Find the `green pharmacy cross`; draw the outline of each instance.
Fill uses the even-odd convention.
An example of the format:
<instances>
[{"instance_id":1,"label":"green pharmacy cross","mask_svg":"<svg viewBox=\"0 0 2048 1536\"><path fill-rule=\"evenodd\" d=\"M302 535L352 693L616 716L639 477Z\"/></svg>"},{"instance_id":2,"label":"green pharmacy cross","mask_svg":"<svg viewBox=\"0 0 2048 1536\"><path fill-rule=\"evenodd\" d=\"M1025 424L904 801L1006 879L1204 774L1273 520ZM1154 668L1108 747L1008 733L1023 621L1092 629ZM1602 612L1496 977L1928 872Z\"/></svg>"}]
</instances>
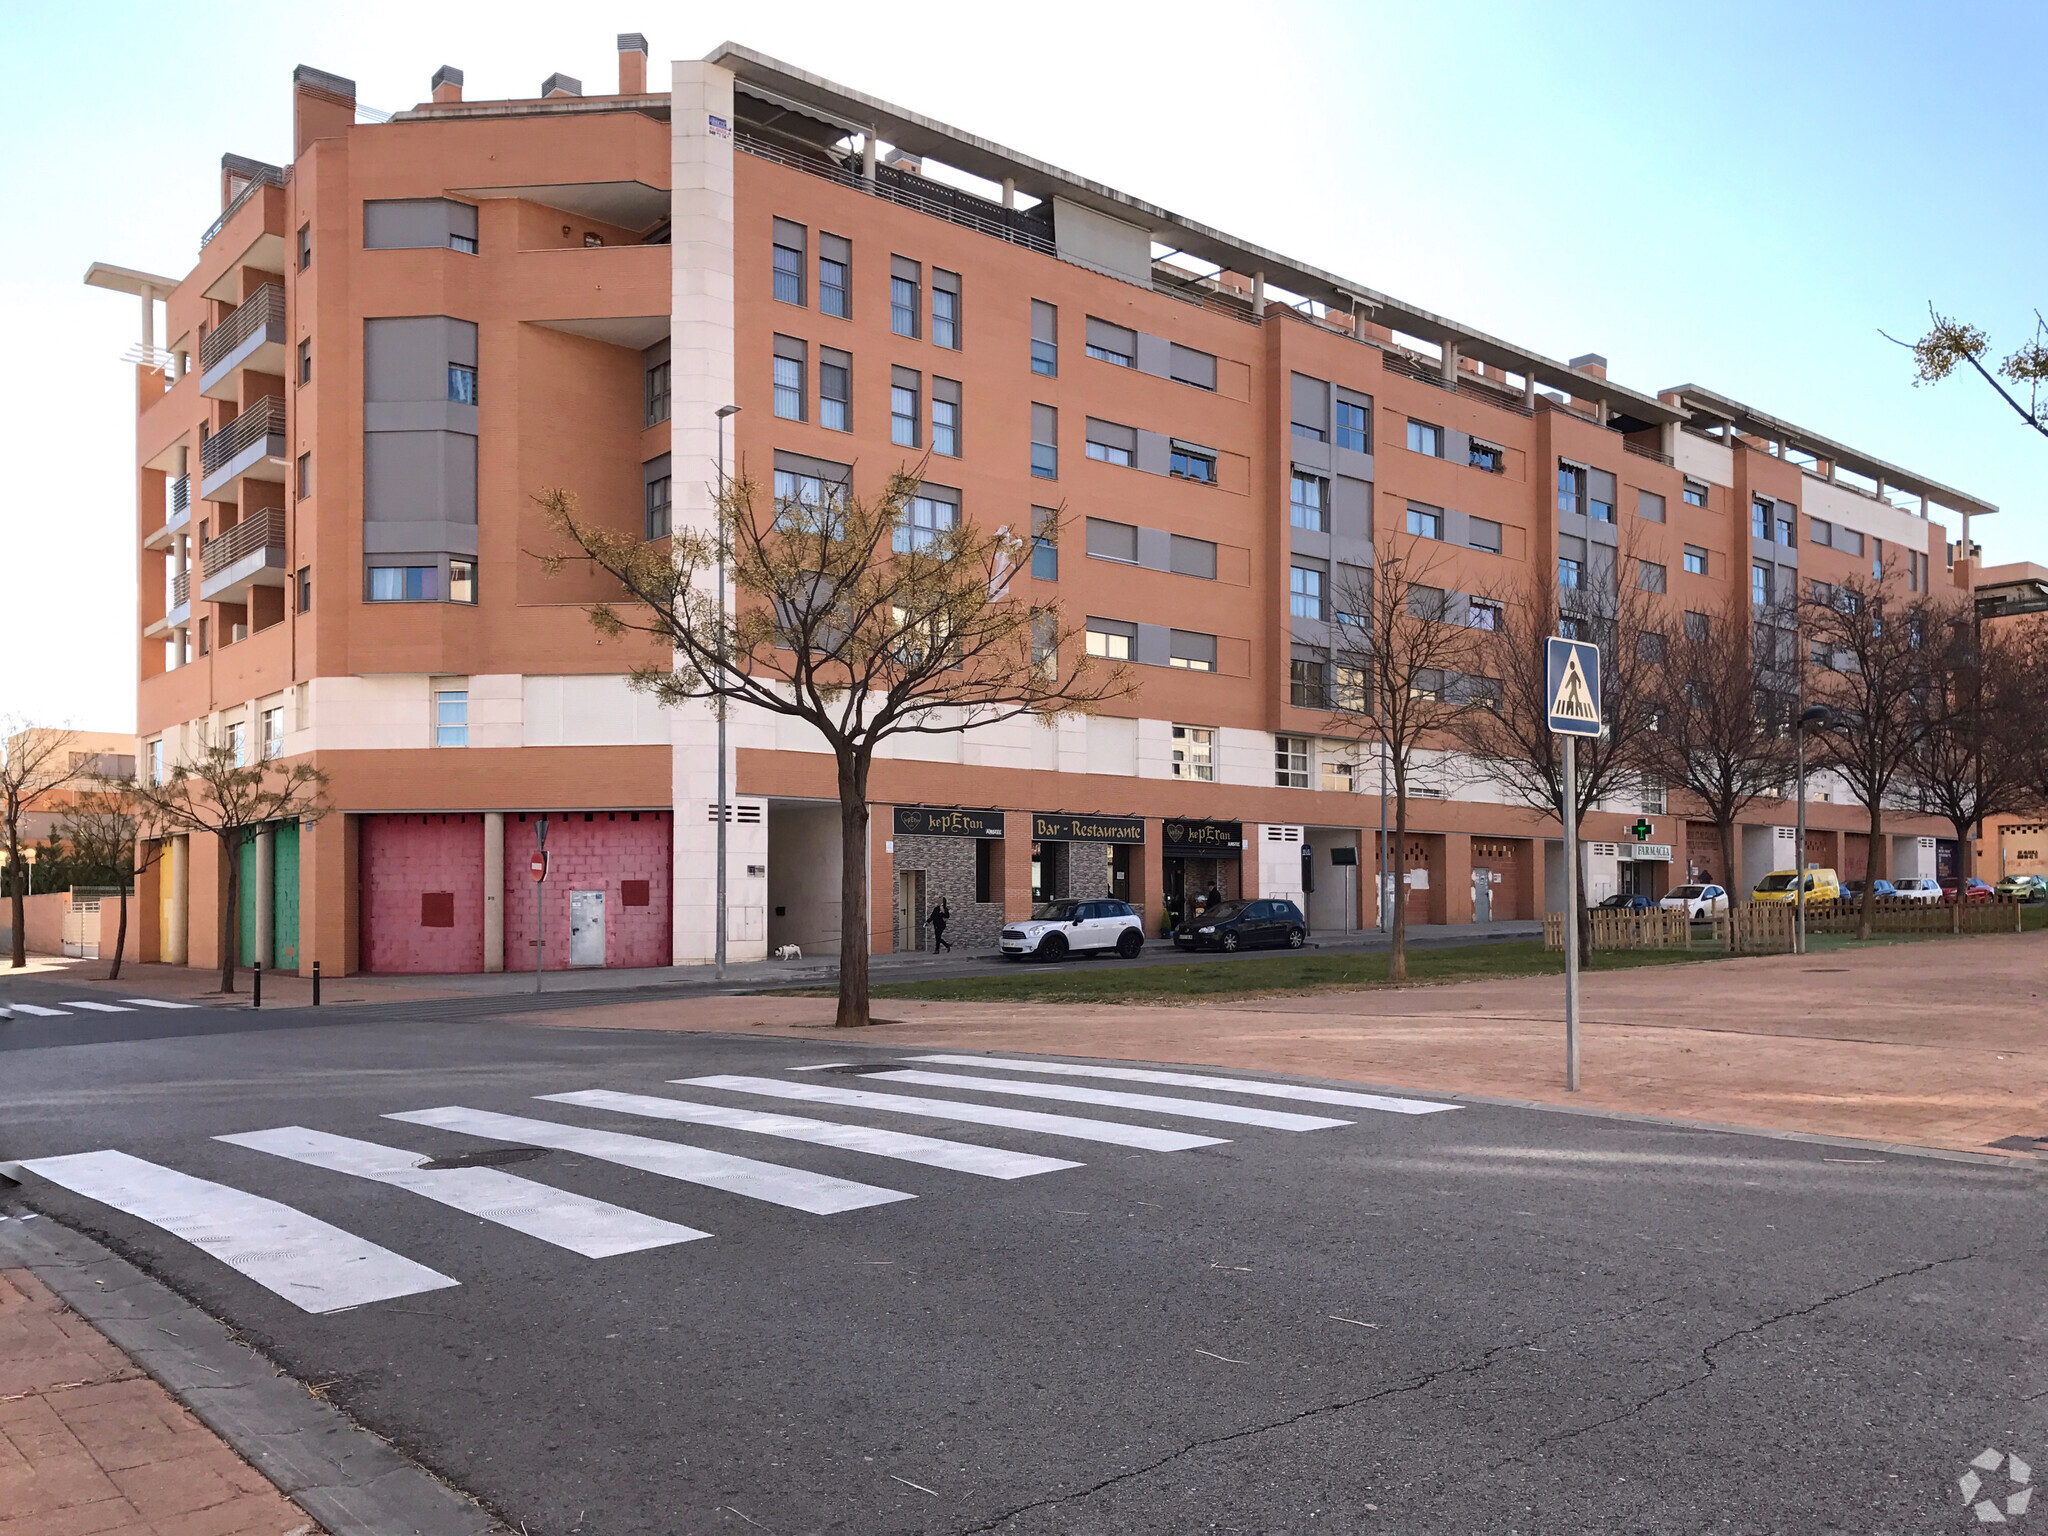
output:
<instances>
[{"instance_id":1,"label":"green pharmacy cross","mask_svg":"<svg viewBox=\"0 0 2048 1536\"><path fill-rule=\"evenodd\" d=\"M1638 843L1647 842L1654 832L1654 826L1645 818L1640 818L1637 822L1630 826L1628 830L1632 833Z\"/></svg>"}]
</instances>

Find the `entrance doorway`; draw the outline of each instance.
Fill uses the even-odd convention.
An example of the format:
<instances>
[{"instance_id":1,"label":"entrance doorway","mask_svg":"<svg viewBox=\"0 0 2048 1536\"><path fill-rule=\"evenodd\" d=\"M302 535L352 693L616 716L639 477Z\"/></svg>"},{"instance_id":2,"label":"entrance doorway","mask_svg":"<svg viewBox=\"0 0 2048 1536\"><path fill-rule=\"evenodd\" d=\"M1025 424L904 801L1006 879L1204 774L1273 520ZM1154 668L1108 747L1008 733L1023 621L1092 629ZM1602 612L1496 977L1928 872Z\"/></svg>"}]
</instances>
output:
<instances>
[{"instance_id":1,"label":"entrance doorway","mask_svg":"<svg viewBox=\"0 0 2048 1536\"><path fill-rule=\"evenodd\" d=\"M925 872L921 870L907 870L898 872L897 906L894 947L898 952L921 951L925 946L923 921L925 886Z\"/></svg>"},{"instance_id":2,"label":"entrance doorway","mask_svg":"<svg viewBox=\"0 0 2048 1536\"><path fill-rule=\"evenodd\" d=\"M1492 907L1493 871L1484 867L1475 867L1472 872L1474 922L1483 924L1492 921Z\"/></svg>"},{"instance_id":3,"label":"entrance doorway","mask_svg":"<svg viewBox=\"0 0 2048 1536\"><path fill-rule=\"evenodd\" d=\"M570 892L570 947L569 962L572 967L603 967L606 956L605 929L605 892L601 890L578 890Z\"/></svg>"}]
</instances>

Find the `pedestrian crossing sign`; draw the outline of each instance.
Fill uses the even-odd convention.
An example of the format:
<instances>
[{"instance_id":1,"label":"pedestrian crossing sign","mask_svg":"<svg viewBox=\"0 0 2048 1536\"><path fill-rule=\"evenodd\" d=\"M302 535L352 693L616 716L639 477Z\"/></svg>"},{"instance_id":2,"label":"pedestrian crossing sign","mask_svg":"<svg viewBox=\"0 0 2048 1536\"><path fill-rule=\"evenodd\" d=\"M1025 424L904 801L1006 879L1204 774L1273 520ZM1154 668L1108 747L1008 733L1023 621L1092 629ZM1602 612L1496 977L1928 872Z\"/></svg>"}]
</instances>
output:
<instances>
[{"instance_id":1,"label":"pedestrian crossing sign","mask_svg":"<svg viewBox=\"0 0 2048 1536\"><path fill-rule=\"evenodd\" d=\"M1601 725L1599 652L1593 643L1549 636L1546 640L1546 687L1548 727L1553 732L1598 737Z\"/></svg>"}]
</instances>

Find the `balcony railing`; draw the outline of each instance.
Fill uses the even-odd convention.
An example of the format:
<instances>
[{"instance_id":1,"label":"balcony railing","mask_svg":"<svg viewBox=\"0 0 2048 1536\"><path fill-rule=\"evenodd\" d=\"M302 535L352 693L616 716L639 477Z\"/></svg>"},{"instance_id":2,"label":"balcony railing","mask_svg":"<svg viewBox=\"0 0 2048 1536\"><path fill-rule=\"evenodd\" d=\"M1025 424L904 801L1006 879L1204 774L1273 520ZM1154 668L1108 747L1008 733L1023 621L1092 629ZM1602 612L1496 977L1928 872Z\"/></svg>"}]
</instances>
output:
<instances>
[{"instance_id":1,"label":"balcony railing","mask_svg":"<svg viewBox=\"0 0 2048 1536\"><path fill-rule=\"evenodd\" d=\"M1623 445L1627 452L1656 461L1668 467L1674 466L1674 458L1658 450L1639 445L1625 439Z\"/></svg>"},{"instance_id":2,"label":"balcony railing","mask_svg":"<svg viewBox=\"0 0 2048 1536\"><path fill-rule=\"evenodd\" d=\"M283 168L266 166L256 171L250 181L232 200L202 236L200 244L201 251L218 235L244 204L266 187L282 187L288 184L291 174L290 168Z\"/></svg>"},{"instance_id":3,"label":"balcony railing","mask_svg":"<svg viewBox=\"0 0 2048 1536\"><path fill-rule=\"evenodd\" d=\"M285 514L282 508L269 508L252 513L221 535L206 542L202 551L202 573L208 577L219 574L250 554L269 548L283 549L285 542Z\"/></svg>"},{"instance_id":4,"label":"balcony railing","mask_svg":"<svg viewBox=\"0 0 2048 1536\"><path fill-rule=\"evenodd\" d=\"M285 296L282 284L266 283L234 311L222 325L204 338L201 345L201 371L206 372L231 354L261 328L268 326L275 328L277 340L282 341L285 324Z\"/></svg>"},{"instance_id":5,"label":"balcony railing","mask_svg":"<svg viewBox=\"0 0 2048 1536\"><path fill-rule=\"evenodd\" d=\"M189 568L175 574L172 580L171 593L171 607L173 611L189 607L190 598L191 573Z\"/></svg>"},{"instance_id":6,"label":"balcony railing","mask_svg":"<svg viewBox=\"0 0 2048 1536\"><path fill-rule=\"evenodd\" d=\"M286 430L285 406L281 396L265 396L204 442L201 455L203 473L209 473L229 463L257 441L267 436L284 437Z\"/></svg>"}]
</instances>

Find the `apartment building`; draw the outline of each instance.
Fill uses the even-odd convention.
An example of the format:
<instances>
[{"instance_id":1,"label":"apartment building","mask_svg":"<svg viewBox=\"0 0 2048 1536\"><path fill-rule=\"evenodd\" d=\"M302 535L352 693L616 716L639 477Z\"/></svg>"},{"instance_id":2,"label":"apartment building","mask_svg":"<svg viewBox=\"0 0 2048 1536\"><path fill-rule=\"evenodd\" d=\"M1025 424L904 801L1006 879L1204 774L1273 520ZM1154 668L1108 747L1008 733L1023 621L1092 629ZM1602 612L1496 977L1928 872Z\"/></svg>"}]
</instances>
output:
<instances>
[{"instance_id":1,"label":"apartment building","mask_svg":"<svg viewBox=\"0 0 2048 1536\"><path fill-rule=\"evenodd\" d=\"M244 899L268 913L266 963L370 971L485 971L547 965L692 964L713 953L718 748L708 709L660 710L624 682L646 645L597 639L584 613L603 586L574 564L551 576L537 494L566 487L588 515L651 540L707 522L719 456L775 496L873 495L897 465L926 461L903 537L962 518L1067 532L1036 550L1022 590L1085 624L1087 649L1133 664L1137 695L1097 718L899 741L874 767L873 948L921 947L921 915L945 895L958 941L979 946L1039 896L1116 894L1159 916L1193 891L1294 896L1323 929L1374 924L1382 805L1369 716L1346 720L1333 650L1336 599L1390 537L1438 545L1449 611L1480 624L1474 596L1541 581L1652 584L1678 613L1719 613L1747 590L1762 616L1807 582L1875 566L1919 587L1969 582L1930 511L1982 516L1994 507L1697 386L1649 393L1613 381L1597 355L1559 362L733 44L674 65L671 91L649 90L645 40L623 35L616 94L551 75L532 99L467 102L460 69L436 71L427 102L388 116L357 107L351 81L302 66L293 76L293 163L222 158L221 210L183 278L97 265L87 281L141 297L136 535L165 571L139 594L141 761L160 773L208 739L326 769L334 814L264 831ZM835 950L839 930L836 780L823 744L787 721L737 715L727 756L731 954ZM1531 917L1562 896L1557 830L1444 764L1390 863L1432 923ZM1720 862L1710 829L1650 785L1592 818L1591 889L1660 891ZM143 954L198 965L218 963L220 870L199 843L175 848L144 903ZM1853 874L1870 856L1853 806L1814 805L1808 852ZM1767 804L1744 830L1743 879L1790 862L1791 806ZM1938 827L1902 819L1887 831L1889 869L1930 868ZM545 817L554 864L543 906L526 872Z\"/></svg>"}]
</instances>

